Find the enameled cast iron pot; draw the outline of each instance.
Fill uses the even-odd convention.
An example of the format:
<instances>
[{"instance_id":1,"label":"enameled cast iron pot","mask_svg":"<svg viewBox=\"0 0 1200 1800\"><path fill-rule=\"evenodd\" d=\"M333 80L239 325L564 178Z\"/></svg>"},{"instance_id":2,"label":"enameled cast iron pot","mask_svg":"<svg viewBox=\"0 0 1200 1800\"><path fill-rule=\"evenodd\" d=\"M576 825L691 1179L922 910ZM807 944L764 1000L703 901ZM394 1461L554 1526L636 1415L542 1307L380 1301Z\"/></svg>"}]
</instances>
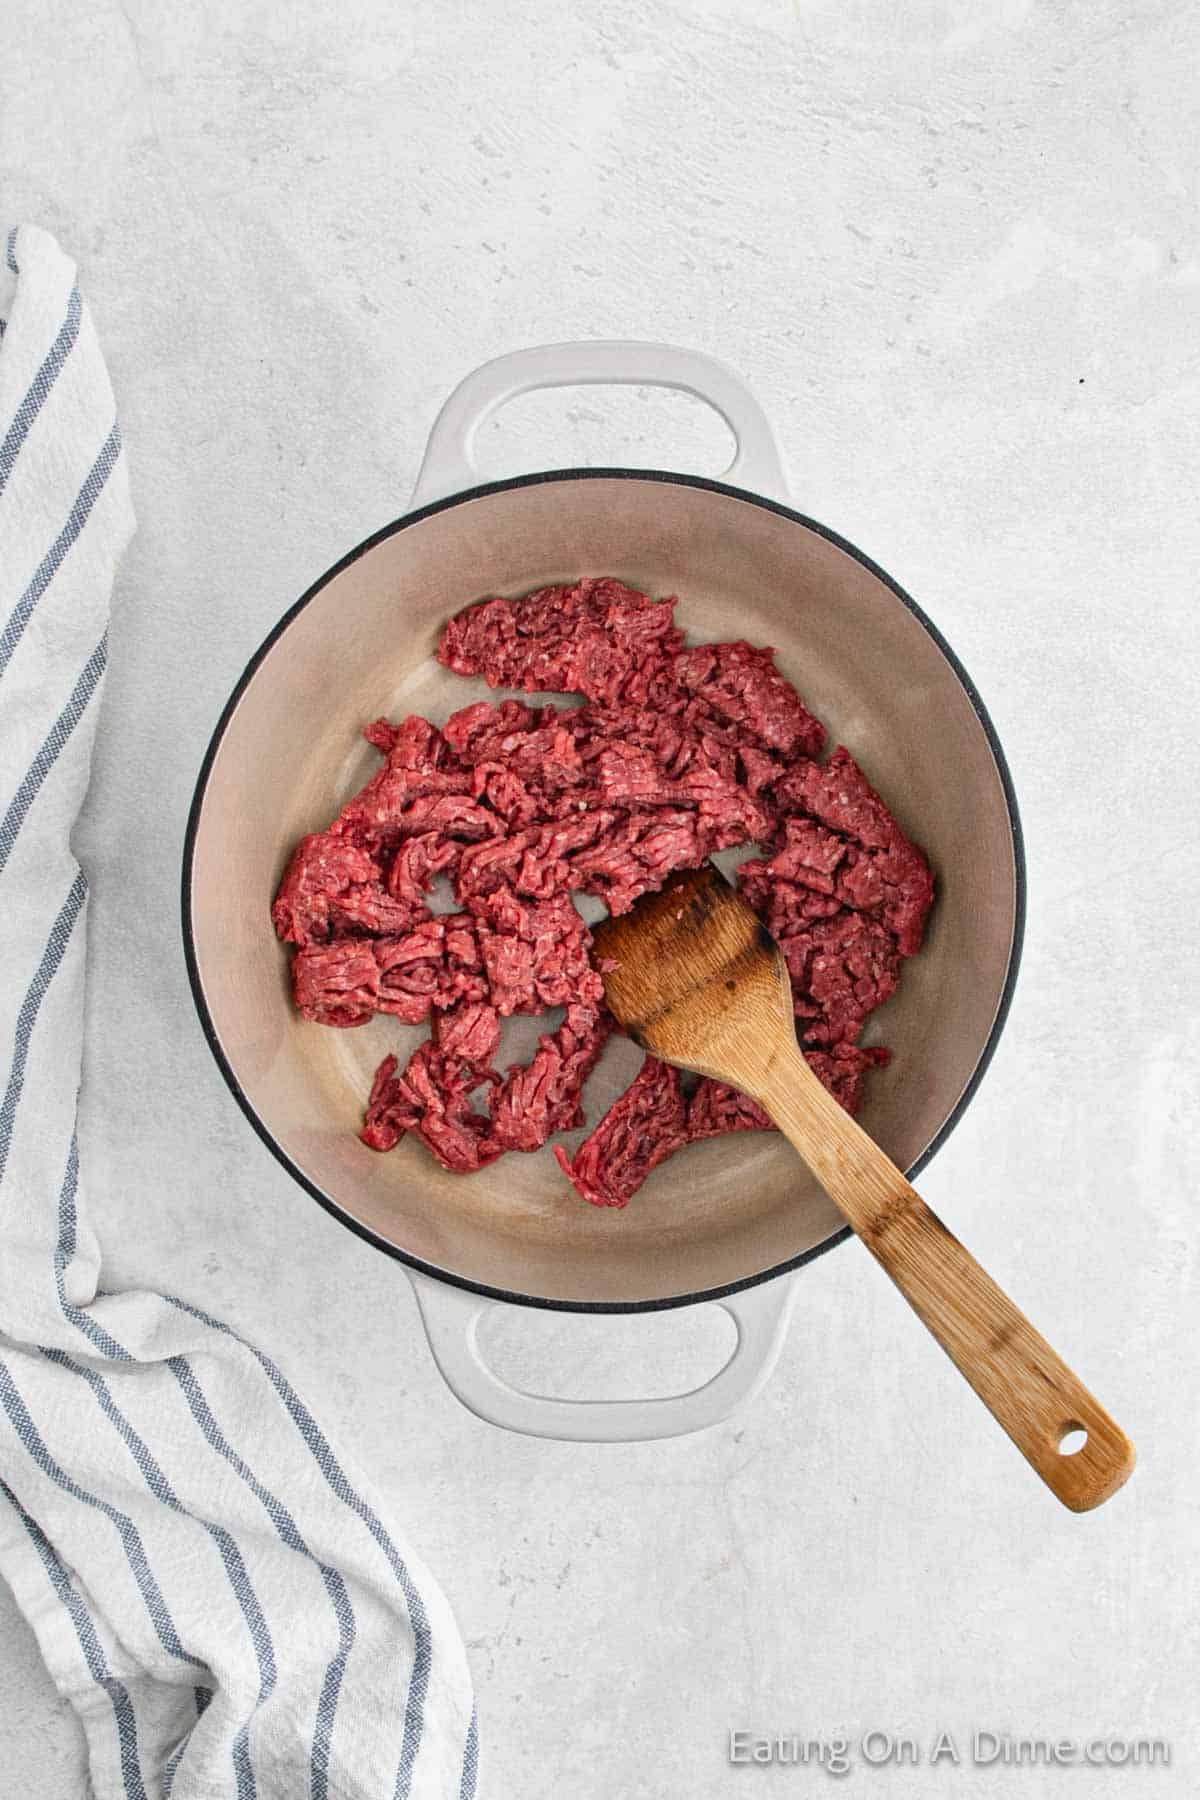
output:
<instances>
[{"instance_id":1,"label":"enameled cast iron pot","mask_svg":"<svg viewBox=\"0 0 1200 1800\"><path fill-rule=\"evenodd\" d=\"M456 1395L482 1418L531 1434L595 1440L668 1436L717 1422L759 1389L779 1353L798 1269L850 1234L782 1138L748 1133L689 1148L656 1172L626 1212L592 1209L571 1192L547 1149L465 1178L444 1173L415 1139L379 1156L355 1136L372 1072L381 1056L420 1038L386 1018L349 1032L304 1023L290 1005L286 952L272 933L268 906L295 840L323 826L378 762L358 734L367 720L418 710L437 720L489 690L446 673L432 659L440 625L469 601L604 572L654 594L679 593L679 620L693 639L744 638L777 647L779 666L864 769L935 866L939 893L922 953L906 965L898 994L872 1021L872 1035L895 1048L893 1065L870 1078L862 1123L910 1174L928 1162L972 1097L1002 1028L1017 966L1023 917L1023 867L1017 811L1003 755L978 693L945 641L911 599L857 549L789 508L779 457L764 412L733 372L707 356L651 344L595 343L519 351L480 368L454 391L434 426L410 509L326 572L275 626L238 681L205 756L186 832L183 927L192 986L206 1035L233 1093L264 1142L314 1198L359 1234L408 1265L436 1361ZM488 1368L477 1340L478 1319L496 1302L600 1313L666 1308L717 1299L735 1319L739 1341L728 1364L691 1394L641 1401L566 1401L520 1393ZM732 428L739 450L723 482L659 472L575 468L480 485L470 452L477 427L507 399L531 389L584 383L633 383L685 390L710 403ZM592 1122L635 1072L640 1054L623 1041L611 1049L586 1093ZM527 1052L537 1025L514 1021L500 1060Z\"/></svg>"}]
</instances>

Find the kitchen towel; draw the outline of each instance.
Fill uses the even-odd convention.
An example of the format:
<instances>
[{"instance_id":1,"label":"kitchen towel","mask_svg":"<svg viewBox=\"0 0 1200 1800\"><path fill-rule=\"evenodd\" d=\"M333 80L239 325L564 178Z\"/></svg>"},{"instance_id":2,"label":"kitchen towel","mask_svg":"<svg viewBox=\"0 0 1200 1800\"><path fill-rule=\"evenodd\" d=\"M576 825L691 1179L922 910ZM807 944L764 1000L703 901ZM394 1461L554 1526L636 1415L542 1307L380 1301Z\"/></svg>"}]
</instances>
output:
<instances>
[{"instance_id":1,"label":"kitchen towel","mask_svg":"<svg viewBox=\"0 0 1200 1800\"><path fill-rule=\"evenodd\" d=\"M181 1298L100 1288L101 1249L88 1220L84 1160L75 1134L84 1006L87 882L69 842L88 782L115 565L135 526L111 386L72 264L46 232L26 225L8 233L0 276L0 1007L0 1567L86 1737L91 1781L98 1800L397 1800L474 1794L478 1743L465 1653L443 1596L387 1519L385 1506L336 1448L271 1357Z\"/></svg>"}]
</instances>

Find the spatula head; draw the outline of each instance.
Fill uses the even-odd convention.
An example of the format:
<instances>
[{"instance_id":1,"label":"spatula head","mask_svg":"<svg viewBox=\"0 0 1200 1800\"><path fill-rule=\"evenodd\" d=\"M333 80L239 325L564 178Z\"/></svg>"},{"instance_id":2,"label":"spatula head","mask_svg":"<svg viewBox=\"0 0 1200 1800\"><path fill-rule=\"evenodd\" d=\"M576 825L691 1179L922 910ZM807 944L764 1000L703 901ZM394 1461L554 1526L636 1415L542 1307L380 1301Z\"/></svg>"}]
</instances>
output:
<instances>
[{"instance_id":1,"label":"spatula head","mask_svg":"<svg viewBox=\"0 0 1200 1800\"><path fill-rule=\"evenodd\" d=\"M781 952L758 918L714 864L672 875L660 891L642 896L628 914L603 921L594 931L596 965L602 975L608 1007L628 1036L663 1061L727 1081L753 1096L779 1045L796 1045L789 978Z\"/></svg>"}]
</instances>

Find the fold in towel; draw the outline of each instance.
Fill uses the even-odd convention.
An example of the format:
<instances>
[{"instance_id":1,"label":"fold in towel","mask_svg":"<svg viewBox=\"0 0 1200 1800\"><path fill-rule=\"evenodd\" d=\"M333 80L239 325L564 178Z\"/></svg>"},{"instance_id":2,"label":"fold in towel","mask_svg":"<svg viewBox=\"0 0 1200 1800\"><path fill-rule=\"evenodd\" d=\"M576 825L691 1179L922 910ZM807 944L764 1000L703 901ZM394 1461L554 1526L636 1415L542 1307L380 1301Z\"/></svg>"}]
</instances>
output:
<instances>
[{"instance_id":1,"label":"fold in towel","mask_svg":"<svg viewBox=\"0 0 1200 1800\"><path fill-rule=\"evenodd\" d=\"M218 1321L171 1295L99 1292L100 1247L88 1222L75 1119L82 1053L87 885L68 840L88 783L115 565L135 526L110 383L70 262L47 233L25 226L8 234L0 283L0 1176L0 1568L35 1633L51 1675L85 1730L92 1785L99 1800L370 1800L473 1795L477 1778L476 1729L465 1653L443 1596L392 1526L368 1483L348 1465L273 1361Z\"/></svg>"}]
</instances>

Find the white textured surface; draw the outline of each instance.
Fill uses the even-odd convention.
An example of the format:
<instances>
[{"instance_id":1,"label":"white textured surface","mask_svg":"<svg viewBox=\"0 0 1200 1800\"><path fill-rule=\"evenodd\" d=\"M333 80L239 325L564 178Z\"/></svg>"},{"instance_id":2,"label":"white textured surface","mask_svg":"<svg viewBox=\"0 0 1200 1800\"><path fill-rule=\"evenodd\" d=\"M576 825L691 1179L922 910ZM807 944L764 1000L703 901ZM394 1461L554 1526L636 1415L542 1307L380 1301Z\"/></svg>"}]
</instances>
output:
<instances>
[{"instance_id":1,"label":"white textured surface","mask_svg":"<svg viewBox=\"0 0 1200 1800\"><path fill-rule=\"evenodd\" d=\"M875 1771L857 1768L842 1793L1013 1795L1193 1795L1198 1782L1194 1484L1196 1095L1196 594L1200 535L1200 253L1194 77L1200 22L1186 0L1084 6L989 0L932 5L610 0L585 8L349 4L14 0L0 70L2 212L48 225L79 260L123 410L141 526L120 595L98 772L81 847L94 879L95 975L86 1144L114 1279L167 1283L261 1338L385 1483L456 1607L479 1680L487 1792L530 1800L800 1792L803 1775L727 1768L726 1729L1001 1728L1060 1736L1158 1731L1175 1742L1169 1772ZM809 1269L779 1373L751 1412L703 1439L599 1451L515 1440L481 1427L450 1400L429 1362L404 1277L323 1215L278 1169L234 1109L193 1020L178 942L176 862L202 744L238 669L284 606L344 549L402 508L436 404L464 370L504 348L574 335L663 337L710 349L743 370L774 415L800 507L857 540L924 603L980 682L1009 753L1026 820L1032 894L1025 967L1007 1034L980 1097L922 1184L1138 1440L1143 1465L1127 1493L1084 1520L1058 1511L854 1246ZM514 407L483 446L490 471L593 459L714 468L721 436L681 402L593 392ZM645 1360L682 1386L719 1348L703 1317L620 1322L523 1317L500 1332L511 1368L560 1367L565 1392L613 1391ZM49 1800L78 1791L78 1748L5 1596L0 1597L0 1793Z\"/></svg>"}]
</instances>

